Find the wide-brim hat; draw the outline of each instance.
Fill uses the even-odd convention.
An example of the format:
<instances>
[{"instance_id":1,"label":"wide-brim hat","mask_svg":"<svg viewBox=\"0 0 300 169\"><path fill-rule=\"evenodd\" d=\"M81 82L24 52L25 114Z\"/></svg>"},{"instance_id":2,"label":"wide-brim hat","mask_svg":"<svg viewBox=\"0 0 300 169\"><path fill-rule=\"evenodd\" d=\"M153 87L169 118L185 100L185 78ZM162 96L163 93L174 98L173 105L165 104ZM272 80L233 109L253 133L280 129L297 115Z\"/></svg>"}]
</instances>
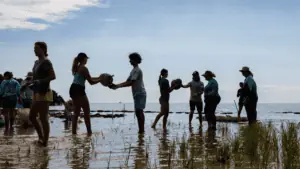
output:
<instances>
[{"instance_id":1,"label":"wide-brim hat","mask_svg":"<svg viewBox=\"0 0 300 169\"><path fill-rule=\"evenodd\" d=\"M205 71L204 75L203 73L202 76L205 77L215 77L215 74L211 71L207 70L209 71Z\"/></svg>"},{"instance_id":2,"label":"wide-brim hat","mask_svg":"<svg viewBox=\"0 0 300 169\"><path fill-rule=\"evenodd\" d=\"M241 67L243 68L238 71L242 72L251 72L249 67L245 66L243 67Z\"/></svg>"}]
</instances>

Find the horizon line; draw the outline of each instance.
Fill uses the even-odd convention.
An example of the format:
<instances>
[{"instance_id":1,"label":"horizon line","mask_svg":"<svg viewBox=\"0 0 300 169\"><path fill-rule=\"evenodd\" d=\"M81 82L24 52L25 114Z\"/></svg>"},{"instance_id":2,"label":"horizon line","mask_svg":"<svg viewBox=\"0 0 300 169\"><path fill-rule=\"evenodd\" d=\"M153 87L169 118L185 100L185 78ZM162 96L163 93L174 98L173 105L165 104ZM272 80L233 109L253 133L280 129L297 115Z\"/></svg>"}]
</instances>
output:
<instances>
[{"instance_id":1,"label":"horizon line","mask_svg":"<svg viewBox=\"0 0 300 169\"><path fill-rule=\"evenodd\" d=\"M134 102L90 102L90 104L134 104ZM300 104L300 102L258 102L258 104ZM170 104L189 104L189 102L170 102ZM234 102L222 102L219 104L234 104ZM158 102L147 102L149 103L145 103L148 104L161 104Z\"/></svg>"}]
</instances>

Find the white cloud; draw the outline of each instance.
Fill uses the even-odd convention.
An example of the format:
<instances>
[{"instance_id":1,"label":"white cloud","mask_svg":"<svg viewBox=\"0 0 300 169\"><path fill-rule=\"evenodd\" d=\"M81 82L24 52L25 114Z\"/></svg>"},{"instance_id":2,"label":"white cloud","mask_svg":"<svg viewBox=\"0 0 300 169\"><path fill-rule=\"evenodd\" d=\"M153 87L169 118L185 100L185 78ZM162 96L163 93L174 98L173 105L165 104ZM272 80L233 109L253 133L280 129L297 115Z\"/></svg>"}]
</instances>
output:
<instances>
[{"instance_id":1,"label":"white cloud","mask_svg":"<svg viewBox=\"0 0 300 169\"><path fill-rule=\"evenodd\" d=\"M7 44L5 42L1 42L0 40L0 45Z\"/></svg>"},{"instance_id":2,"label":"white cloud","mask_svg":"<svg viewBox=\"0 0 300 169\"><path fill-rule=\"evenodd\" d=\"M106 0L0 0L0 29L26 29L39 30L43 30L49 27L49 24L54 23L66 18L71 11L77 11L81 9L79 8L85 7L89 7L93 6L100 7L108 7L110 1ZM29 19L40 19L50 23L47 24L43 23L38 23L30 22Z\"/></svg>"}]
</instances>

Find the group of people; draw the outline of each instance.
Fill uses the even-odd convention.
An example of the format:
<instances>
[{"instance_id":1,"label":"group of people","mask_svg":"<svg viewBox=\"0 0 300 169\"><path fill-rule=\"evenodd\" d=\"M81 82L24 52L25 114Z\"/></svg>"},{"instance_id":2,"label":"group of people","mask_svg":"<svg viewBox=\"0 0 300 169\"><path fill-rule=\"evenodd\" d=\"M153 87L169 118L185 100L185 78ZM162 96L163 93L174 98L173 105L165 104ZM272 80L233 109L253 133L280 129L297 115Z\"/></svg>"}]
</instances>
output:
<instances>
[{"instance_id":1,"label":"group of people","mask_svg":"<svg viewBox=\"0 0 300 169\"><path fill-rule=\"evenodd\" d=\"M49 106L53 99L53 93L50 87L50 82L56 79L55 72L48 55L46 42L35 42L34 49L35 54L38 58L33 65L32 73L28 74L26 79L22 85L12 78L12 72L6 72L0 88L0 95L2 99L2 105L7 129L9 129L9 124L12 125L14 119L12 114L17 102L23 103L24 107L30 108L30 113L29 118L36 130L39 138L37 142L43 146L47 146L50 128L48 120ZM190 88L190 107L189 124L191 124L195 109L198 110L200 126L202 126L202 111L203 107L202 94L204 94L204 112L209 128L216 129L216 119L215 112L217 107L221 100L218 90L219 90L218 83L215 78L215 74L211 71L207 71L202 75L208 82L205 87L200 78L199 72L195 71L192 75L192 81L185 85L177 83L170 84L167 79L168 73L168 69L162 69L159 78L158 82L161 95L159 99L161 106L161 111L154 120L152 127L154 128L161 117L163 116L163 128L166 129L167 120L169 112L169 104L170 94L174 89L185 88ZM73 81L69 90L69 94L72 100L70 104L72 105L73 114L72 119L72 133L77 134L77 123L82 109L84 113L84 119L88 135L92 134L90 118L90 106L88 98L85 91L85 84L87 80L92 86L99 83L103 84L105 79L101 76L92 77L86 65L89 58L85 53L80 53L74 58L72 67ZM143 77L143 72L139 65L142 61L141 56L137 53L131 53L128 60L133 67L128 77L124 82L116 84L112 83L108 87L114 90L126 87L131 87L134 103L135 113L138 122L139 132L141 135L145 131L144 127L145 121L144 110L146 106L146 101L147 95L144 84ZM256 119L256 108L257 98L256 85L251 72L248 67L244 67L241 71L246 79L242 86L243 94L243 105L245 105L249 122L253 123ZM39 117L41 125L37 122L37 116Z\"/></svg>"}]
</instances>

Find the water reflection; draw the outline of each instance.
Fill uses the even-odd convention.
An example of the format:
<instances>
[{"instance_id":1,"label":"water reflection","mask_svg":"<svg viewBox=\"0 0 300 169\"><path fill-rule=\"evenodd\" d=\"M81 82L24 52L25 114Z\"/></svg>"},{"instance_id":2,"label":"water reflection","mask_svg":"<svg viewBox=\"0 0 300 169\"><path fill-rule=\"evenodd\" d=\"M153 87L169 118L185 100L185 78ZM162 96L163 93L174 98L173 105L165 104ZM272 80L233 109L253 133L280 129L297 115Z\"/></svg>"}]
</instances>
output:
<instances>
[{"instance_id":1,"label":"water reflection","mask_svg":"<svg viewBox=\"0 0 300 169\"><path fill-rule=\"evenodd\" d=\"M72 139L71 147L69 151L70 155L67 156L67 161L70 167L71 165L72 169L88 169L89 167L90 154L91 146L91 139L90 137L86 137L83 139L79 137L75 136L73 136Z\"/></svg>"},{"instance_id":2,"label":"water reflection","mask_svg":"<svg viewBox=\"0 0 300 169\"><path fill-rule=\"evenodd\" d=\"M144 134L139 134L137 138L137 146L138 147L134 148L135 155L134 168L137 169L146 168L147 164L148 152L145 152L145 138Z\"/></svg>"}]
</instances>

